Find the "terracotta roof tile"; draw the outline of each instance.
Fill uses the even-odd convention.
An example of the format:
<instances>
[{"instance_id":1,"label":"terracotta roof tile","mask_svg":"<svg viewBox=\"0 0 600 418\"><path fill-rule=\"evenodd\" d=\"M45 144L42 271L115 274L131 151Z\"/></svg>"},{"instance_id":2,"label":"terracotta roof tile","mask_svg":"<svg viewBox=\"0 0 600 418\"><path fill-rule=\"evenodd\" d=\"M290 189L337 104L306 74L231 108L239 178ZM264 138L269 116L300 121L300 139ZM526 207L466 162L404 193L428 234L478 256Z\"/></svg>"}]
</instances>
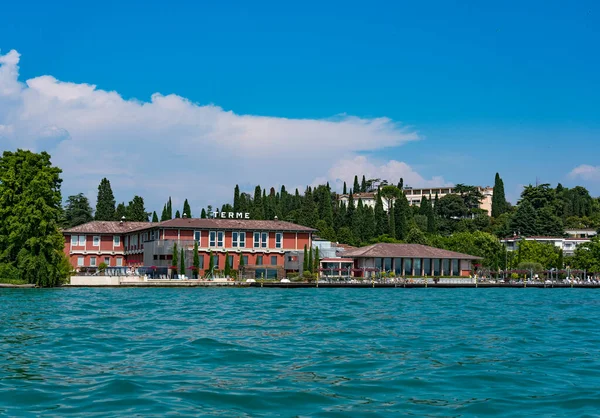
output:
<instances>
[{"instance_id":1,"label":"terracotta roof tile","mask_svg":"<svg viewBox=\"0 0 600 418\"><path fill-rule=\"evenodd\" d=\"M401 244L380 243L368 246L346 251L342 254L345 257L359 258L384 257L404 258L402 257L453 259L459 259L478 260L482 258L474 256L436 248L418 244Z\"/></svg>"},{"instance_id":2,"label":"terracotta roof tile","mask_svg":"<svg viewBox=\"0 0 600 418\"><path fill-rule=\"evenodd\" d=\"M212 228L219 229L242 230L251 230L256 231L260 230L271 231L312 232L317 230L311 228L284 221L274 220L258 220L236 219L220 219L198 218L178 218L166 221L154 225L164 228L181 228L208 229Z\"/></svg>"},{"instance_id":3,"label":"terracotta roof tile","mask_svg":"<svg viewBox=\"0 0 600 418\"><path fill-rule=\"evenodd\" d=\"M153 225L151 222L123 222L121 225L121 221L92 221L69 229L63 230L63 233L86 233L109 234L114 234L131 232L137 230L144 229Z\"/></svg>"}]
</instances>

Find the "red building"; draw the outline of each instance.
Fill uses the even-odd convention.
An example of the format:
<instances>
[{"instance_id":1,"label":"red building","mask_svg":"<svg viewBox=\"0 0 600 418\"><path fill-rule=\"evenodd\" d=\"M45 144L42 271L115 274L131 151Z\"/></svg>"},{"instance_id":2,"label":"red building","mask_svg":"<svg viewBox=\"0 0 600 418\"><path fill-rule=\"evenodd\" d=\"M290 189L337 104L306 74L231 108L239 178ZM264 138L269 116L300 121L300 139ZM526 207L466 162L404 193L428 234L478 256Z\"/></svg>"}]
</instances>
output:
<instances>
[{"instance_id":1,"label":"red building","mask_svg":"<svg viewBox=\"0 0 600 418\"><path fill-rule=\"evenodd\" d=\"M242 257L247 271L269 277L281 276L285 270L297 270L294 265L285 261L296 260L297 254L312 245L312 237L313 229L288 222L272 220L178 218L158 223L136 222L117 222L95 221L62 231L65 237L65 251L74 268L96 268L102 261L111 267L126 266L168 268L172 263L173 246L176 242L178 250L184 249L185 266L192 266L194 244L197 242L201 274L210 265L209 255L213 254L215 270L222 270L225 265L225 257L229 256L230 265L233 270L238 270Z\"/></svg>"}]
</instances>

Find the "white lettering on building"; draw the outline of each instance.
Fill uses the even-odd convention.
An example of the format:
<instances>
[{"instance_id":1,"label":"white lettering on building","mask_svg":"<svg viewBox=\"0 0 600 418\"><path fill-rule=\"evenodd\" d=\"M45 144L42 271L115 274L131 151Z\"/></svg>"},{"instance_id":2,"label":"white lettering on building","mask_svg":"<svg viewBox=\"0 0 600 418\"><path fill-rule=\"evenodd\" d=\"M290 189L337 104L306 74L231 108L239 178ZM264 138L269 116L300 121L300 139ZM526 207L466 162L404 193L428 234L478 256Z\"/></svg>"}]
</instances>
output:
<instances>
[{"instance_id":1,"label":"white lettering on building","mask_svg":"<svg viewBox=\"0 0 600 418\"><path fill-rule=\"evenodd\" d=\"M240 212L223 212L215 211L213 212L209 212L208 216L209 218L234 219L250 219L250 213Z\"/></svg>"}]
</instances>

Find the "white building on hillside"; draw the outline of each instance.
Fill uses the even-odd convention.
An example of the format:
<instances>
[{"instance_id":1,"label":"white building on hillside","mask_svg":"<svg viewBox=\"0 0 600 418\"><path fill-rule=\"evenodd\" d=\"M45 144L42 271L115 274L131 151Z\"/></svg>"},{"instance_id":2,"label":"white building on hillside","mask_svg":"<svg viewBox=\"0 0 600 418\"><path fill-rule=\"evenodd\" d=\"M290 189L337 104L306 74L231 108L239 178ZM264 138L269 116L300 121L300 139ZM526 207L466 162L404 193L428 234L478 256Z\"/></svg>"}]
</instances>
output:
<instances>
[{"instance_id":1,"label":"white building on hillside","mask_svg":"<svg viewBox=\"0 0 600 418\"><path fill-rule=\"evenodd\" d=\"M404 187L404 193L411 205L420 206L423 197L433 200L437 194L439 199L449 194L456 194L453 187L427 188L412 188ZM478 186L478 189L484 196L478 208L485 210L491 216L493 189L492 187L484 187ZM356 206L358 199L362 200L363 205L374 208L376 201L376 193L372 192L366 193L357 193L352 195ZM349 194L338 195L338 200L346 205L348 204ZM382 199L383 207L386 212L388 211L388 203L387 199Z\"/></svg>"},{"instance_id":2,"label":"white building on hillside","mask_svg":"<svg viewBox=\"0 0 600 418\"><path fill-rule=\"evenodd\" d=\"M508 251L516 251L520 241L534 241L547 244L551 244L562 250L564 255L573 255L576 247L584 243L590 242L590 238L575 238L553 237L536 236L528 237L516 237L501 239L500 242L504 244Z\"/></svg>"}]
</instances>

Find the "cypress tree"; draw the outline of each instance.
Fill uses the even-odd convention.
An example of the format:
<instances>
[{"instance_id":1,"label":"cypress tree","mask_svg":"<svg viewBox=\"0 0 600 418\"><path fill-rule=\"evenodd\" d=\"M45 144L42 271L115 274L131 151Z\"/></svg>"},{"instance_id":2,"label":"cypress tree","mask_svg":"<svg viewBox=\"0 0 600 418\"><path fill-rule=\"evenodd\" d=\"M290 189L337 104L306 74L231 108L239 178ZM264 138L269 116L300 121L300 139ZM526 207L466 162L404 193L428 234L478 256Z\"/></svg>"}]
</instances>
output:
<instances>
[{"instance_id":1,"label":"cypress tree","mask_svg":"<svg viewBox=\"0 0 600 418\"><path fill-rule=\"evenodd\" d=\"M162 211L160 220L161 222L164 221L169 220L167 212L167 205L165 204Z\"/></svg>"},{"instance_id":2,"label":"cypress tree","mask_svg":"<svg viewBox=\"0 0 600 418\"><path fill-rule=\"evenodd\" d=\"M308 256L307 245L304 245L304 251L303 264L303 268L302 273L303 273L308 270Z\"/></svg>"},{"instance_id":3,"label":"cypress tree","mask_svg":"<svg viewBox=\"0 0 600 418\"><path fill-rule=\"evenodd\" d=\"M234 189L233 208L234 212L239 212L241 211L240 206L240 190L238 185L236 184L235 188Z\"/></svg>"},{"instance_id":4,"label":"cypress tree","mask_svg":"<svg viewBox=\"0 0 600 418\"><path fill-rule=\"evenodd\" d=\"M167 214L168 220L174 219L173 218L172 207L172 203L171 198L170 196L169 199L167 203Z\"/></svg>"},{"instance_id":5,"label":"cypress tree","mask_svg":"<svg viewBox=\"0 0 600 418\"><path fill-rule=\"evenodd\" d=\"M199 276L199 267L200 265L198 247L198 243L196 240L194 243L193 266L197 279Z\"/></svg>"},{"instance_id":6,"label":"cypress tree","mask_svg":"<svg viewBox=\"0 0 600 418\"><path fill-rule=\"evenodd\" d=\"M368 241L374 237L375 228L375 224L374 211L370 206L364 206L363 211L364 215L363 216L363 240Z\"/></svg>"},{"instance_id":7,"label":"cypress tree","mask_svg":"<svg viewBox=\"0 0 600 418\"><path fill-rule=\"evenodd\" d=\"M207 273L207 277L210 274L211 277L214 277L214 267L215 267L213 254L211 249L209 252L209 265Z\"/></svg>"},{"instance_id":8,"label":"cypress tree","mask_svg":"<svg viewBox=\"0 0 600 418\"><path fill-rule=\"evenodd\" d=\"M394 212L396 232L396 239L401 240L406 240L409 230L409 221L410 219L409 212L411 209L409 205L408 201L404 193L401 193L399 197L396 200L394 207Z\"/></svg>"},{"instance_id":9,"label":"cypress tree","mask_svg":"<svg viewBox=\"0 0 600 418\"><path fill-rule=\"evenodd\" d=\"M203 207L201 211L201 216L199 216L203 219L207 218L206 210Z\"/></svg>"},{"instance_id":10,"label":"cypress tree","mask_svg":"<svg viewBox=\"0 0 600 418\"><path fill-rule=\"evenodd\" d=\"M563 269L564 265L564 255L562 250L560 248L558 254L557 266L556 266L559 270Z\"/></svg>"},{"instance_id":11,"label":"cypress tree","mask_svg":"<svg viewBox=\"0 0 600 418\"><path fill-rule=\"evenodd\" d=\"M439 197L438 193L436 191L433 208L433 213L436 214L437 214L438 209Z\"/></svg>"},{"instance_id":12,"label":"cypress tree","mask_svg":"<svg viewBox=\"0 0 600 418\"><path fill-rule=\"evenodd\" d=\"M391 238L396 238L395 215L394 217L394 205L393 201L390 201L388 210L389 230Z\"/></svg>"},{"instance_id":13,"label":"cypress tree","mask_svg":"<svg viewBox=\"0 0 600 418\"><path fill-rule=\"evenodd\" d=\"M358 179L358 177L356 174L354 178L353 189L354 193L359 193L361 189Z\"/></svg>"},{"instance_id":14,"label":"cypress tree","mask_svg":"<svg viewBox=\"0 0 600 418\"><path fill-rule=\"evenodd\" d=\"M355 216L355 206L354 201L353 194L351 191L348 198L348 204L346 212L346 220L345 225L351 227L352 227L354 218ZM352 232L356 233L356 230Z\"/></svg>"},{"instance_id":15,"label":"cypress tree","mask_svg":"<svg viewBox=\"0 0 600 418\"><path fill-rule=\"evenodd\" d=\"M504 184L498 173L496 173L492 199L492 217L496 218L507 211L508 207L507 202L505 196Z\"/></svg>"},{"instance_id":16,"label":"cypress tree","mask_svg":"<svg viewBox=\"0 0 600 418\"><path fill-rule=\"evenodd\" d=\"M158 216L156 212L157 211L153 211L152 222L154 223L158 223L159 221Z\"/></svg>"},{"instance_id":17,"label":"cypress tree","mask_svg":"<svg viewBox=\"0 0 600 418\"><path fill-rule=\"evenodd\" d=\"M243 254L240 254L239 263L239 265L238 270L242 270L245 266L245 263Z\"/></svg>"},{"instance_id":18,"label":"cypress tree","mask_svg":"<svg viewBox=\"0 0 600 418\"><path fill-rule=\"evenodd\" d=\"M187 199L185 199L183 207L183 211L182 213L186 215L188 218L192 218L191 208L189 204Z\"/></svg>"},{"instance_id":19,"label":"cypress tree","mask_svg":"<svg viewBox=\"0 0 600 418\"><path fill-rule=\"evenodd\" d=\"M172 262L171 264L176 275L177 272L178 264L178 252L177 243L175 242L173 246L172 257Z\"/></svg>"},{"instance_id":20,"label":"cypress tree","mask_svg":"<svg viewBox=\"0 0 600 418\"><path fill-rule=\"evenodd\" d=\"M430 207L428 212L427 215L427 232L431 234L435 234L437 230L437 227L435 219L435 215L432 207Z\"/></svg>"},{"instance_id":21,"label":"cypress tree","mask_svg":"<svg viewBox=\"0 0 600 418\"><path fill-rule=\"evenodd\" d=\"M366 241L364 234L364 224L365 212L361 197L358 200L357 206L351 225L351 229L353 234L357 239L357 240L362 242Z\"/></svg>"},{"instance_id":22,"label":"cypress tree","mask_svg":"<svg viewBox=\"0 0 600 418\"><path fill-rule=\"evenodd\" d=\"M224 273L225 277L230 277L231 273L231 265L228 252L226 252L225 255L225 260Z\"/></svg>"},{"instance_id":23,"label":"cypress tree","mask_svg":"<svg viewBox=\"0 0 600 418\"><path fill-rule=\"evenodd\" d=\"M404 183L404 182L403 178L400 178L400 179L397 186L401 191L403 191Z\"/></svg>"},{"instance_id":24,"label":"cypress tree","mask_svg":"<svg viewBox=\"0 0 600 418\"><path fill-rule=\"evenodd\" d=\"M379 236L383 235L387 233L388 224L387 215L384 209L381 195L378 191L377 195L376 202L374 210L375 222L375 236Z\"/></svg>"},{"instance_id":25,"label":"cypress tree","mask_svg":"<svg viewBox=\"0 0 600 418\"><path fill-rule=\"evenodd\" d=\"M307 263L307 267L310 272L313 273L313 252L312 245L309 249L308 259Z\"/></svg>"},{"instance_id":26,"label":"cypress tree","mask_svg":"<svg viewBox=\"0 0 600 418\"><path fill-rule=\"evenodd\" d=\"M262 200L262 196L261 187L257 185L255 188L254 196L252 204L252 219L260 220L264 219L264 209Z\"/></svg>"},{"instance_id":27,"label":"cypress tree","mask_svg":"<svg viewBox=\"0 0 600 418\"><path fill-rule=\"evenodd\" d=\"M301 208L300 217L300 225L311 227L311 228L316 226L317 218L317 212L311 189L310 187L307 187L302 204Z\"/></svg>"},{"instance_id":28,"label":"cypress tree","mask_svg":"<svg viewBox=\"0 0 600 418\"><path fill-rule=\"evenodd\" d=\"M181 216L179 210L176 210L175 217L176 218L181 218Z\"/></svg>"},{"instance_id":29,"label":"cypress tree","mask_svg":"<svg viewBox=\"0 0 600 418\"><path fill-rule=\"evenodd\" d=\"M313 268L313 272L318 274L319 268L320 268L320 264L319 247L316 247L315 249L314 264Z\"/></svg>"},{"instance_id":30,"label":"cypress tree","mask_svg":"<svg viewBox=\"0 0 600 418\"><path fill-rule=\"evenodd\" d=\"M347 193L347 189L346 182L344 182L343 185L343 194L346 195Z\"/></svg>"},{"instance_id":31,"label":"cypress tree","mask_svg":"<svg viewBox=\"0 0 600 418\"><path fill-rule=\"evenodd\" d=\"M363 174L360 188L360 192L363 193L367 192L367 187L365 175L364 176Z\"/></svg>"},{"instance_id":32,"label":"cypress tree","mask_svg":"<svg viewBox=\"0 0 600 418\"><path fill-rule=\"evenodd\" d=\"M185 275L185 263L184 250L185 249L181 248L180 263L180 273L181 275Z\"/></svg>"},{"instance_id":33,"label":"cypress tree","mask_svg":"<svg viewBox=\"0 0 600 418\"><path fill-rule=\"evenodd\" d=\"M101 221L111 221L115 220L115 200L110 183L110 182L107 178L103 178L99 184L98 191L95 215L95 219Z\"/></svg>"}]
</instances>

